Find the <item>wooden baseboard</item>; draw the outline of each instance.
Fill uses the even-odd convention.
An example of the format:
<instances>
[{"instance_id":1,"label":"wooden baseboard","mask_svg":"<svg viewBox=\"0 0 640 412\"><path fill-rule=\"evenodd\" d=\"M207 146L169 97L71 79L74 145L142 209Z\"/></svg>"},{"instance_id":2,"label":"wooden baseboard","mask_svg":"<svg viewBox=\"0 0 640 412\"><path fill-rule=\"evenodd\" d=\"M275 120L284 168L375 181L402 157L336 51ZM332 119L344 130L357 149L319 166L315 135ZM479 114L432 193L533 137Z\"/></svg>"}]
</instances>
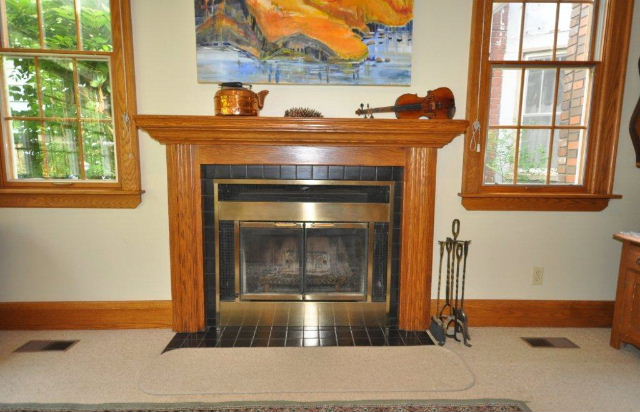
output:
<instances>
[{"instance_id":1,"label":"wooden baseboard","mask_svg":"<svg viewBox=\"0 0 640 412\"><path fill-rule=\"evenodd\" d=\"M464 310L468 314L470 326L481 327L491 326L498 327L611 327L613 319L614 301L579 301L515 300L474 300L466 300ZM435 299L432 303L432 314L436 312L436 302Z\"/></svg>"},{"instance_id":2,"label":"wooden baseboard","mask_svg":"<svg viewBox=\"0 0 640 412\"><path fill-rule=\"evenodd\" d=\"M0 303L0 329L9 330L84 329L123 329L172 328L172 301L134 301L132 302L36 302ZM494 326L499 327L610 327L612 323L614 305L614 301L552 301L530 300L474 300L466 300L465 309L469 317L471 326L480 327ZM436 302L434 298L431 312L435 314Z\"/></svg>"},{"instance_id":3,"label":"wooden baseboard","mask_svg":"<svg viewBox=\"0 0 640 412\"><path fill-rule=\"evenodd\" d=\"M116 301L114 302L34 302L0 303L0 329L10 330L85 329L127 329L172 328L172 301Z\"/></svg>"}]
</instances>

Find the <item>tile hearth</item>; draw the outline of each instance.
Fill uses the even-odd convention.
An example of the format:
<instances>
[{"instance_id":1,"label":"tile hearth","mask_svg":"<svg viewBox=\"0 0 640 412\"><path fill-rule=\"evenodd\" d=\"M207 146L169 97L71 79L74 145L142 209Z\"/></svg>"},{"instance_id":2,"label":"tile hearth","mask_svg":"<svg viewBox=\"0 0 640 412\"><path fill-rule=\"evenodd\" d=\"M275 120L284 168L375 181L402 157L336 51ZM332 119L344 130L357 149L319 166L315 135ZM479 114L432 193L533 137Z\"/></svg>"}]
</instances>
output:
<instances>
[{"instance_id":1,"label":"tile hearth","mask_svg":"<svg viewBox=\"0 0 640 412\"><path fill-rule=\"evenodd\" d=\"M398 346L433 345L434 343L426 332L417 332L400 330L395 328L339 326L335 327L252 326L228 326L219 328L209 328L206 332L188 333L177 333L162 353L178 348L233 347L306 347L333 346Z\"/></svg>"}]
</instances>

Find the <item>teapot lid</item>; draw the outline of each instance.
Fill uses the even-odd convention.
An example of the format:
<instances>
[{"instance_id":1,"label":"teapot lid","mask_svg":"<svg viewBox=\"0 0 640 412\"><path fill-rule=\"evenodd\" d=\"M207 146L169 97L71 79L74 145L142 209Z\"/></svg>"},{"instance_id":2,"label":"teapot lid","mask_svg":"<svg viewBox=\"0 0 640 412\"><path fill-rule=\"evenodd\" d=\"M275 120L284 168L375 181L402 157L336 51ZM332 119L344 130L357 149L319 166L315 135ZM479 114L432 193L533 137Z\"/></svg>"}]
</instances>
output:
<instances>
[{"instance_id":1,"label":"teapot lid","mask_svg":"<svg viewBox=\"0 0 640 412\"><path fill-rule=\"evenodd\" d=\"M243 83L241 82L222 82L224 83L220 83L220 87L223 88L243 88ZM251 85L249 85L249 90L251 87Z\"/></svg>"}]
</instances>

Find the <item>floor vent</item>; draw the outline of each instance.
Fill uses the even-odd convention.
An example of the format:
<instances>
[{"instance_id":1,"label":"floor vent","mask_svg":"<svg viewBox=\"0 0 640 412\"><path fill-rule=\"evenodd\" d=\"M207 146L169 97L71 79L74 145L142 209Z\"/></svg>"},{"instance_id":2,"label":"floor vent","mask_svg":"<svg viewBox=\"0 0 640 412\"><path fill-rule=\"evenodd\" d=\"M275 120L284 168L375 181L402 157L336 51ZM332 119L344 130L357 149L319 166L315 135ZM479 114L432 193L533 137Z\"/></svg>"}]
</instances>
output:
<instances>
[{"instance_id":1,"label":"floor vent","mask_svg":"<svg viewBox=\"0 0 640 412\"><path fill-rule=\"evenodd\" d=\"M579 348L579 346L574 343L570 340L566 338L562 337L523 337L522 339L528 343L532 347L558 348Z\"/></svg>"},{"instance_id":2,"label":"floor vent","mask_svg":"<svg viewBox=\"0 0 640 412\"><path fill-rule=\"evenodd\" d=\"M13 352L31 352L54 351L65 351L78 342L78 340L31 340L26 343Z\"/></svg>"}]
</instances>

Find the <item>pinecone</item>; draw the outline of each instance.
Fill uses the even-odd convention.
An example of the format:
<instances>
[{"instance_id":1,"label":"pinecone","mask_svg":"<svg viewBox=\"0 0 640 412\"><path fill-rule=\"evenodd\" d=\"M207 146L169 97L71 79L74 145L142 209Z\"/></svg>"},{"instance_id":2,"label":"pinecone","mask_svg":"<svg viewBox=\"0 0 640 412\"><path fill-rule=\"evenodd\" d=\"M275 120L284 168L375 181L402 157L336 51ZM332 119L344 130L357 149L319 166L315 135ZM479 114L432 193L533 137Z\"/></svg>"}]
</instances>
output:
<instances>
[{"instance_id":1,"label":"pinecone","mask_svg":"<svg viewBox=\"0 0 640 412\"><path fill-rule=\"evenodd\" d=\"M287 117L324 117L319 111L313 109L307 108L295 107L290 109L286 110L284 116Z\"/></svg>"}]
</instances>

